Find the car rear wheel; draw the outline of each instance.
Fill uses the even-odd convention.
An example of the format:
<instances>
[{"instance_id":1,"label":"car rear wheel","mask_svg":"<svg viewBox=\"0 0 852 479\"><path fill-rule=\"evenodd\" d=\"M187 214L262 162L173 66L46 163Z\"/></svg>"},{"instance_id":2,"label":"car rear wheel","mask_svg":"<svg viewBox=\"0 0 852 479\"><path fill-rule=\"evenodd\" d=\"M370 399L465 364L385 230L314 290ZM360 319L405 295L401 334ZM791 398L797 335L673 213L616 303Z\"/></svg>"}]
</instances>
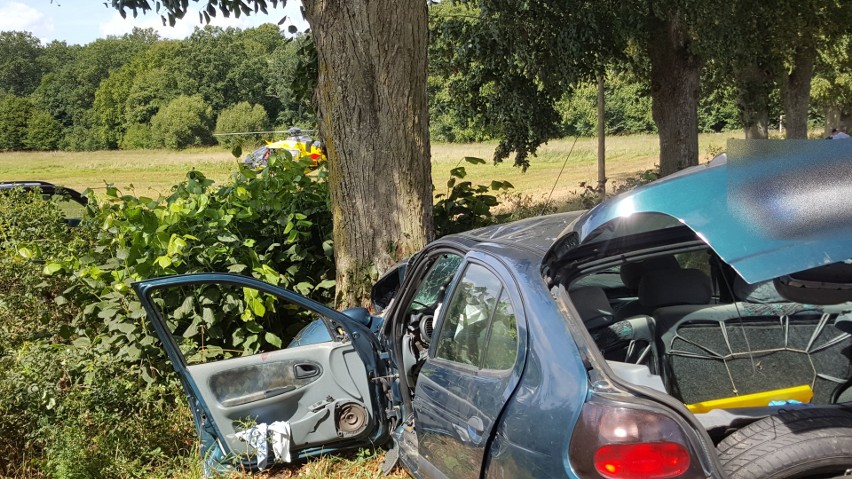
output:
<instances>
[{"instance_id":1,"label":"car rear wheel","mask_svg":"<svg viewBox=\"0 0 852 479\"><path fill-rule=\"evenodd\" d=\"M788 411L755 422L731 434L719 443L718 452L724 470L731 479L775 479L818 478L842 476L848 470L852 469L852 413L842 409L827 409L823 408Z\"/></svg>"}]
</instances>

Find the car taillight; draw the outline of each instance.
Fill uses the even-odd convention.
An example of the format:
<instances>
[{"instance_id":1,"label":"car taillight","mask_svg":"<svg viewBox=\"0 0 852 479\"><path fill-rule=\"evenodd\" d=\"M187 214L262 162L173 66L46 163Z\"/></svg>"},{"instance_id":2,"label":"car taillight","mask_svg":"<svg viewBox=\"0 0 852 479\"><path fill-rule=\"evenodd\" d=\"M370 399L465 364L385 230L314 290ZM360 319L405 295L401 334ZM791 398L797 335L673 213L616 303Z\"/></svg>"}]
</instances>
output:
<instances>
[{"instance_id":1,"label":"car taillight","mask_svg":"<svg viewBox=\"0 0 852 479\"><path fill-rule=\"evenodd\" d=\"M606 478L643 479L665 479L678 477L688 470L691 462L689 453L683 445L669 442L614 444L604 446L598 449L594 457L594 464L597 471Z\"/></svg>"},{"instance_id":2,"label":"car taillight","mask_svg":"<svg viewBox=\"0 0 852 479\"><path fill-rule=\"evenodd\" d=\"M572 436L569 454L571 466L580 477L600 479L662 479L706 477L700 462L695 458L688 438L681 426L674 419L663 413L647 408L597 399L584 404L580 418Z\"/></svg>"}]
</instances>

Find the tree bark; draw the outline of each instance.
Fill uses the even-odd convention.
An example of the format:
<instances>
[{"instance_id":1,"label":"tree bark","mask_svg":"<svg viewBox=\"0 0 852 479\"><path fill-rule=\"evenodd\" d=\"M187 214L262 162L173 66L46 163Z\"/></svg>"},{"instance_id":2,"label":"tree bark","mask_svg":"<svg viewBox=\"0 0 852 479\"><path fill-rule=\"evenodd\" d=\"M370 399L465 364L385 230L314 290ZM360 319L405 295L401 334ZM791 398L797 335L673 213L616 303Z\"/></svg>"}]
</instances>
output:
<instances>
[{"instance_id":1,"label":"tree bark","mask_svg":"<svg viewBox=\"0 0 852 479\"><path fill-rule=\"evenodd\" d=\"M840 128L841 120L841 108L835 105L827 107L825 114L826 124L825 128L824 137L830 136L832 129Z\"/></svg>"},{"instance_id":2,"label":"tree bark","mask_svg":"<svg viewBox=\"0 0 852 479\"><path fill-rule=\"evenodd\" d=\"M805 44L797 47L794 53L792 71L783 76L782 89L786 134L786 139L808 139L808 114L811 86L816 56L816 51L813 45Z\"/></svg>"},{"instance_id":3,"label":"tree bark","mask_svg":"<svg viewBox=\"0 0 852 479\"><path fill-rule=\"evenodd\" d=\"M399 260L421 249L432 238L432 190L426 90L427 40L427 3L414 0L386 0L381 2L360 0L303 0L306 18L315 34L319 74L316 94L322 135L327 148L333 221L338 306L367 305L371 284L378 275Z\"/></svg>"},{"instance_id":4,"label":"tree bark","mask_svg":"<svg viewBox=\"0 0 852 479\"><path fill-rule=\"evenodd\" d=\"M740 64L735 67L735 73L737 85L737 94L738 108L746 139L768 139L769 106L768 108L769 97L773 84L769 68L764 64L754 63Z\"/></svg>"},{"instance_id":5,"label":"tree bark","mask_svg":"<svg viewBox=\"0 0 852 479\"><path fill-rule=\"evenodd\" d=\"M660 147L660 169L663 176L673 173L686 167L698 164L698 115L697 110L700 76L702 65L701 58L690 51L692 40L687 27L679 13L673 10L663 19L652 17L649 21L649 36L648 51L651 64L651 88L653 117L659 131Z\"/></svg>"}]
</instances>

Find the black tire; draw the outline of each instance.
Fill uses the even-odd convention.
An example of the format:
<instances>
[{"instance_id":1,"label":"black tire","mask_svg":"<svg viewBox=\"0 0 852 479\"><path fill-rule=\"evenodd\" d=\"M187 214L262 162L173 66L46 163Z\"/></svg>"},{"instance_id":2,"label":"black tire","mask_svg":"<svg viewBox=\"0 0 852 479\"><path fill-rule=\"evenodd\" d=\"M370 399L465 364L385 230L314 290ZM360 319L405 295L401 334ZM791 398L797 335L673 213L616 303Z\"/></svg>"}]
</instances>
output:
<instances>
[{"instance_id":1,"label":"black tire","mask_svg":"<svg viewBox=\"0 0 852 479\"><path fill-rule=\"evenodd\" d=\"M787 411L755 422L733 433L721 441L717 448L723 469L731 479L784 479L830 477L842 475L848 469L852 469L852 413L845 410L824 408Z\"/></svg>"}]
</instances>

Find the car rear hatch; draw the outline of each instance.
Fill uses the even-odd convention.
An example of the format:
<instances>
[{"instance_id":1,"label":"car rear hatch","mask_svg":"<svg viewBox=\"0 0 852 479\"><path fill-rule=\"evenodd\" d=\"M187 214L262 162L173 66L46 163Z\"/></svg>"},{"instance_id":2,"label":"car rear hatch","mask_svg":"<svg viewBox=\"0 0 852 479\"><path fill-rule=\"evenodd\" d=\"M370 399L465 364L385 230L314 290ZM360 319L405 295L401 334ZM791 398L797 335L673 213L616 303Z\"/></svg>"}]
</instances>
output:
<instances>
[{"instance_id":1,"label":"car rear hatch","mask_svg":"<svg viewBox=\"0 0 852 479\"><path fill-rule=\"evenodd\" d=\"M693 231L702 239L747 282L753 284L852 259L852 243L848 239L852 233L852 148L844 142L797 140L729 140L726 160L697 166L614 198L589 211L567 228L545 256L543 265L545 276L557 263L564 262L579 245L599 244L603 249L611 241L625 236L656 229L673 218ZM844 281L835 274L832 281L839 289ZM811 284L820 278L811 275Z\"/></svg>"}]
</instances>

